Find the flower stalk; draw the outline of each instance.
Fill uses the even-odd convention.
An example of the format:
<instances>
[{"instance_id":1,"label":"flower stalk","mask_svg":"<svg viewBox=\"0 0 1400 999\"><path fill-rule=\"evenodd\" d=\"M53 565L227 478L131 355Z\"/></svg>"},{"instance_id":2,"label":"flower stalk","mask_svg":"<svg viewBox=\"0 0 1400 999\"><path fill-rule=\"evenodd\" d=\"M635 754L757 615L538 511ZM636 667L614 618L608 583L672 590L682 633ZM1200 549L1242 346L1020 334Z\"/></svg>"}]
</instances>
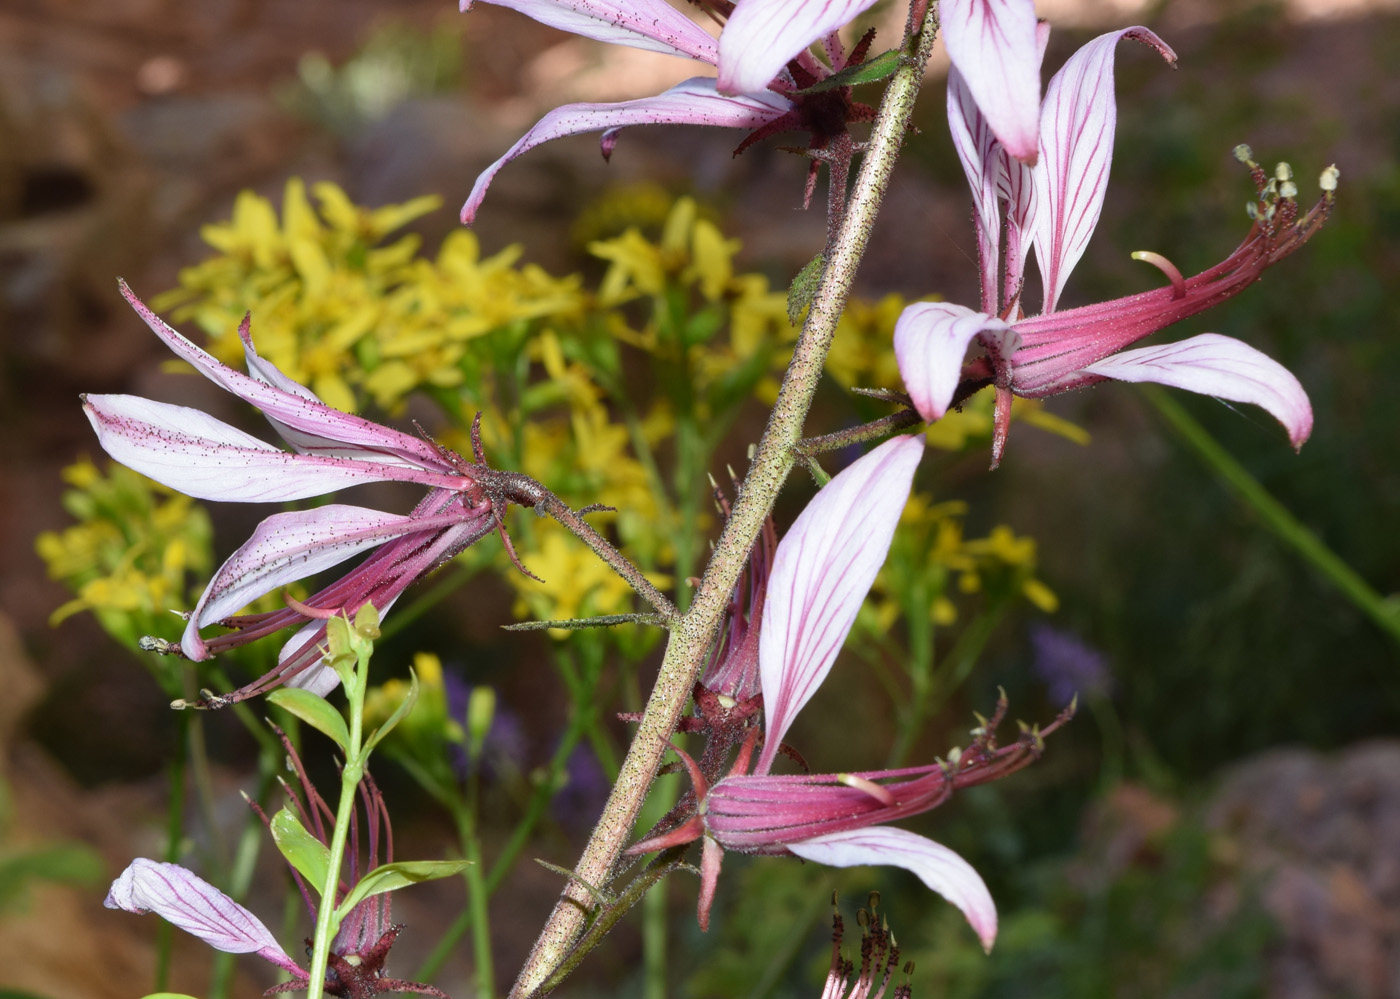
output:
<instances>
[{"instance_id":1,"label":"flower stalk","mask_svg":"<svg viewBox=\"0 0 1400 999\"><path fill-rule=\"evenodd\" d=\"M937 9L931 5L918 32L905 40L903 61L886 89L841 222L825 251L825 266L768 423L689 610L675 622L659 674L609 799L570 880L526 961L510 994L517 999L535 994L566 959L588 922L593 902L583 884L605 884L621 854L707 654L732 591L774 501L798 457L797 448L822 369L906 133L937 30Z\"/></svg>"}]
</instances>

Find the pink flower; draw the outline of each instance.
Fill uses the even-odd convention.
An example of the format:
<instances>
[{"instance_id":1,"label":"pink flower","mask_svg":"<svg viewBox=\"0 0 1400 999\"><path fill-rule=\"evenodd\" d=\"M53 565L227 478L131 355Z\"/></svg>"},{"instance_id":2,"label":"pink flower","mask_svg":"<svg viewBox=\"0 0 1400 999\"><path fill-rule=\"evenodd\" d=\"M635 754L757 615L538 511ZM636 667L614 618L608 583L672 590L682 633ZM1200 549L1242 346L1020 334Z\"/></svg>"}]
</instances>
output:
<instances>
[{"instance_id":1,"label":"pink flower","mask_svg":"<svg viewBox=\"0 0 1400 999\"><path fill-rule=\"evenodd\" d=\"M896 325L894 344L901 372L917 410L927 420L939 419L955 401L990 383L998 393L993 465L1001 459L1013 395L1040 398L1110 379L1156 382L1263 407L1283 424L1295 449L1309 437L1313 416L1306 394L1293 374L1248 344L1216 334L1203 334L1178 343L1123 351L1129 345L1240 292L1272 265L1301 246L1324 222L1334 201L1335 167L1323 173L1324 198L1311 211L1300 215L1291 174L1271 180L1254 162L1249 163L1259 194L1252 229L1242 244L1222 263L1188 280L1157 254L1137 254L1163 269L1172 286L1085 307L1056 311L1057 302L1099 219L1109 173L1116 119L1112 71L1116 44L1125 37L1145 43L1174 65L1175 53L1150 30L1136 27L1104 34L1082 47L1049 83L1040 117L1039 162L1033 169L1015 160L997 136L977 95L956 67L949 75L948 106L951 131L973 193L982 282L981 311L949 303L920 303L907 308ZM1023 281L1028 248L1033 246L1044 287L1041 314L1024 318ZM985 353L964 365L964 355L974 340Z\"/></svg>"},{"instance_id":2,"label":"pink flower","mask_svg":"<svg viewBox=\"0 0 1400 999\"><path fill-rule=\"evenodd\" d=\"M140 914L154 912L181 929L194 935L218 950L229 953L254 953L293 975L304 984L308 975L286 954L266 927L255 915L186 869L177 865L138 858L131 863L113 883L104 902L105 907Z\"/></svg>"},{"instance_id":3,"label":"pink flower","mask_svg":"<svg viewBox=\"0 0 1400 999\"><path fill-rule=\"evenodd\" d=\"M179 644L147 638L142 647L198 660L293 625L303 626L282 649L276 669L231 695L205 699L198 706L223 706L284 683L327 694L338 682L335 672L321 663L327 617L371 603L383 614L411 583L500 526L509 491L502 486L509 473L495 472L435 444L333 409L254 352L246 318L241 331L250 377L225 366L160 320L122 283L121 292L151 328L175 353L212 381L261 410L293 451L277 448L194 409L123 395L87 395L83 407L104 449L119 462L177 490L202 499L248 502L281 502L314 496L360 483L391 480L416 483L429 491L408 516L341 504L271 515L259 524L252 537L222 565L195 606ZM234 616L237 610L264 595L377 547L369 559L303 603L269 613ZM237 630L232 634L206 640L200 630L216 623Z\"/></svg>"},{"instance_id":4,"label":"pink flower","mask_svg":"<svg viewBox=\"0 0 1400 999\"><path fill-rule=\"evenodd\" d=\"M310 976L285 953L263 923L251 912L190 871L178 865L138 858L113 882L104 906L137 914L154 913L224 953L254 953L294 976L292 980L268 990L267 994L306 990ZM331 944L324 991L330 996L365 999L391 992L425 994L448 999L434 986L387 977L384 964L403 927L391 923L391 892L380 888L360 900L344 916ZM392 834L383 798L368 773L358 791L366 813L363 839L366 855L360 857L361 836L357 806L351 811L352 849L347 877L331 902L341 904L367 873L378 868L381 848L387 865L393 862ZM311 784L291 742L279 728L277 732L301 785L301 794L288 788L296 822L327 848L336 815ZM312 896L324 886L309 886L290 861L289 867L314 920L317 912ZM269 820L259 807L250 802L265 823Z\"/></svg>"},{"instance_id":5,"label":"pink flower","mask_svg":"<svg viewBox=\"0 0 1400 999\"><path fill-rule=\"evenodd\" d=\"M899 437L883 444L834 477L812 500L779 545L769 580L759 635L759 659L766 728L763 750L748 773L754 742L751 736L729 774L710 787L697 765L684 755L700 804L693 819L634 845L629 852L640 853L703 839L699 925L706 927L724 850L794 856L835 866L887 864L906 868L961 909L988 949L996 934L996 909L980 876L954 852L926 838L885 824L926 811L944 802L955 788L992 780L1021 768L1039 752L1041 733L1033 732L1011 746L997 747L994 730L1002 709L955 761L898 770L851 773L774 775L770 772L790 724L825 679L886 556L923 449L919 437Z\"/></svg>"},{"instance_id":6,"label":"pink flower","mask_svg":"<svg viewBox=\"0 0 1400 999\"><path fill-rule=\"evenodd\" d=\"M850 122L873 118L873 109L852 101L849 86L810 94L796 93L839 70L864 60L870 36L847 55L835 32L875 2L868 0L703 0L700 4L714 19L726 21L718 41L681 11L662 0L485 0L520 12L550 26L597 40L676 55L717 67L718 77L693 77L659 95L617 103L584 103L565 105L550 111L477 179L460 215L464 225L473 222L492 180L503 166L535 146L562 136L603 130L602 151L609 157L621 128L645 124L690 124L758 130L736 153L758 138L787 131L811 131L813 148L822 148ZM807 48L820 39L829 60L828 66L811 55ZM476 0L462 0L462 10L469 10Z\"/></svg>"}]
</instances>

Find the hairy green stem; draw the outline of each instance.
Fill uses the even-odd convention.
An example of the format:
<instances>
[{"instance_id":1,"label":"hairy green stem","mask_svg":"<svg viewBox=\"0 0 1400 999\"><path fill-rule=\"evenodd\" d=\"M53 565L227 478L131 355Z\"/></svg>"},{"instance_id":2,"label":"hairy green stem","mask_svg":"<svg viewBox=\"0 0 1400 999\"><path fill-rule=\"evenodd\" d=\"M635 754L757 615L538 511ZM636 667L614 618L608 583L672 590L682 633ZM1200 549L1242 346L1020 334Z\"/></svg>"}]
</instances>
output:
<instances>
[{"instance_id":1,"label":"hairy green stem","mask_svg":"<svg viewBox=\"0 0 1400 999\"><path fill-rule=\"evenodd\" d=\"M510 995L522 999L538 991L565 961L587 925L593 900L579 882L605 886L627 841L717 629L732 589L747 560L748 554L794 462L795 452L825 361L909 123L936 31L936 8L931 7L909 53L886 89L842 222L826 251L826 263L771 416L689 610L675 622L652 694L604 810L566 888L527 959Z\"/></svg>"},{"instance_id":2,"label":"hairy green stem","mask_svg":"<svg viewBox=\"0 0 1400 999\"><path fill-rule=\"evenodd\" d=\"M1142 386L1148 398L1186 444L1228 487L1242 502L1256 513L1264 525L1322 575L1345 597L1393 640L1400 642L1400 601L1381 597L1355 570L1285 508L1177 402L1166 392L1153 386Z\"/></svg>"}]
</instances>

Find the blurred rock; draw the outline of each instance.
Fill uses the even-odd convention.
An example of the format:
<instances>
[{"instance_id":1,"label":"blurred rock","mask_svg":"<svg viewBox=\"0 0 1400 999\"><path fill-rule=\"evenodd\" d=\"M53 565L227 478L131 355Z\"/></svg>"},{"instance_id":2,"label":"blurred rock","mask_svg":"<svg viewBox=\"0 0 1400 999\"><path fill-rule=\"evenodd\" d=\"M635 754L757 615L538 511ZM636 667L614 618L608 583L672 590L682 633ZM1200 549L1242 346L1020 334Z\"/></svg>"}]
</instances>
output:
<instances>
[{"instance_id":1,"label":"blurred rock","mask_svg":"<svg viewBox=\"0 0 1400 999\"><path fill-rule=\"evenodd\" d=\"M1207 826L1229 836L1239 848L1239 861L1247 876L1261 878L1264 906L1281 927L1283 939L1272 959L1268 996L1278 999L1348 996L1376 999L1400 998L1400 742L1374 740L1331 756L1300 749L1268 752L1232 768L1206 810Z\"/></svg>"}]
</instances>

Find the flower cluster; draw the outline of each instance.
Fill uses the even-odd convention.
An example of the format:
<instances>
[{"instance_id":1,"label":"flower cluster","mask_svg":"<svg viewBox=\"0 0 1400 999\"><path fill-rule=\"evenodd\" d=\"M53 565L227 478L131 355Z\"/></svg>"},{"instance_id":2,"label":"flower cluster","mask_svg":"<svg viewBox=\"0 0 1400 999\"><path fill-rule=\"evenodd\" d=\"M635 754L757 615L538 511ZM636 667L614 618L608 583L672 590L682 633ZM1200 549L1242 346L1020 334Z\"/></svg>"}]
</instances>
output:
<instances>
[{"instance_id":1,"label":"flower cluster","mask_svg":"<svg viewBox=\"0 0 1400 999\"><path fill-rule=\"evenodd\" d=\"M368 399L383 409L394 409L416 388L444 389L474 383L487 360L476 356L477 342L488 334L520 323L544 325L576 322L585 301L578 277L554 278L535 265L518 266L521 249L515 246L483 259L476 236L463 230L450 235L432 260L419 254L419 237L409 234L385 244L390 234L440 205L435 196L377 209L359 208L333 183L314 184L317 207L313 207L302 181L294 177L285 184L280 220L270 202L247 190L238 195L230 221L204 227L203 237L219 254L180 273L180 287L153 300L158 311L174 307L176 320L193 319L210 337L210 353L227 364L240 359L243 348L236 331L241 317L250 312L258 318L260 348L265 358L337 409L356 413Z\"/></svg>"}]
</instances>

